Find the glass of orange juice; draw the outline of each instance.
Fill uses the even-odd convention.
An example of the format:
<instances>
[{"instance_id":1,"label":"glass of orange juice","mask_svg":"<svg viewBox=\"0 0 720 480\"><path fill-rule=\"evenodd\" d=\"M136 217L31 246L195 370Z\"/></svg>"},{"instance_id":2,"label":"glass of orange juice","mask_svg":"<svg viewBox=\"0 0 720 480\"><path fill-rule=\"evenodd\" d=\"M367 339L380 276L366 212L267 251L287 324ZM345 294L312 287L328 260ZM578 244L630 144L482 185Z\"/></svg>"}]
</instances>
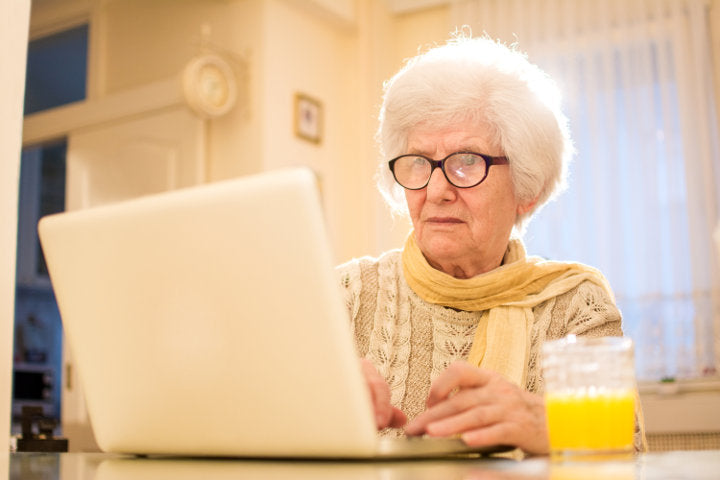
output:
<instances>
[{"instance_id":1,"label":"glass of orange juice","mask_svg":"<svg viewBox=\"0 0 720 480\"><path fill-rule=\"evenodd\" d=\"M562 339L546 342L542 348L542 368L545 385L545 403L551 454L555 459L600 454L619 454L632 452L635 423L636 386L632 340L626 337L587 338L571 335Z\"/></svg>"}]
</instances>

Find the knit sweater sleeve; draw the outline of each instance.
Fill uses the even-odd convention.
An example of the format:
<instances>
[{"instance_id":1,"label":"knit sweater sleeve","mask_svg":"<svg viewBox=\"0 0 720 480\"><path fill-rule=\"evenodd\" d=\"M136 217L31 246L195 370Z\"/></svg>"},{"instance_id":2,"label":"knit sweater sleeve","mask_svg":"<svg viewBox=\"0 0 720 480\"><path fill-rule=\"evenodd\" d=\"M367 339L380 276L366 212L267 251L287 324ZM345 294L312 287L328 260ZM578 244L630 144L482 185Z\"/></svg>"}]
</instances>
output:
<instances>
[{"instance_id":1,"label":"knit sweater sleeve","mask_svg":"<svg viewBox=\"0 0 720 480\"><path fill-rule=\"evenodd\" d=\"M568 321L567 328L567 333L579 336L595 337L610 336L622 336L621 314L608 292L597 284L587 281L578 286L575 294L570 299L567 314Z\"/></svg>"},{"instance_id":2,"label":"knit sweater sleeve","mask_svg":"<svg viewBox=\"0 0 720 480\"><path fill-rule=\"evenodd\" d=\"M569 334L574 334L578 336L598 337L605 336L622 336L621 315L609 293L593 282L585 281L566 293L555 298L550 312L551 318L546 340L561 338Z\"/></svg>"},{"instance_id":3,"label":"knit sweater sleeve","mask_svg":"<svg viewBox=\"0 0 720 480\"><path fill-rule=\"evenodd\" d=\"M349 315L358 354L362 357L366 356L369 348L369 341L372 330L374 313L378 290L377 271L378 265L375 259L369 257L357 258L336 267L336 271Z\"/></svg>"}]
</instances>

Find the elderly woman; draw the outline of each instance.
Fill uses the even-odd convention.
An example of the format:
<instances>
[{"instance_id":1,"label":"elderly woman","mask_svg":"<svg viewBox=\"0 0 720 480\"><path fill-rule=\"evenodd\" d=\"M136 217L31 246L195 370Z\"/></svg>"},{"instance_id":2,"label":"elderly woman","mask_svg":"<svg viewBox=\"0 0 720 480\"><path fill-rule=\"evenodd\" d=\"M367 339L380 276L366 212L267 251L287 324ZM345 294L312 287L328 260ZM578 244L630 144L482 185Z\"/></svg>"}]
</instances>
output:
<instances>
[{"instance_id":1,"label":"elderly woman","mask_svg":"<svg viewBox=\"0 0 720 480\"><path fill-rule=\"evenodd\" d=\"M580 336L622 336L621 317L606 281L598 271L576 263L551 262L528 256L517 234L534 213L563 185L567 164L573 150L555 84L520 53L488 39L457 38L413 59L386 84L378 137L384 157L380 165L379 187L393 209L408 213L414 227L402 249L385 252L380 258L358 258L338 267L366 377L373 393L378 428L385 434L396 434L403 425L406 435L459 436L469 445L511 444L533 455L549 452L538 358L542 342L572 334Z\"/></svg>"}]
</instances>

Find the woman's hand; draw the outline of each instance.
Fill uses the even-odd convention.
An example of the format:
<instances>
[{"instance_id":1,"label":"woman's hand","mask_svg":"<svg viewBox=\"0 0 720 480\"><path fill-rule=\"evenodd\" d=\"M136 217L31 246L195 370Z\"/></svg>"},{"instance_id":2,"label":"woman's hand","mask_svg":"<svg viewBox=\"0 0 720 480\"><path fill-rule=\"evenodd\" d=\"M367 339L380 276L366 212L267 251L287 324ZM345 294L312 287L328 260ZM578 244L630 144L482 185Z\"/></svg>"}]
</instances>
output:
<instances>
[{"instance_id":1,"label":"woman's hand","mask_svg":"<svg viewBox=\"0 0 720 480\"><path fill-rule=\"evenodd\" d=\"M450 365L431 385L427 405L428 409L407 425L404 431L409 435L427 434L431 436L443 436L460 435L464 442L471 446L510 445L518 447L530 454L546 454L549 450L544 403L541 396L524 391L495 372L475 367L465 362L457 362Z\"/></svg>"},{"instance_id":2,"label":"woman's hand","mask_svg":"<svg viewBox=\"0 0 720 480\"><path fill-rule=\"evenodd\" d=\"M389 386L378 372L370 360L363 358L361 362L362 371L371 394L375 415L378 430L389 427L394 428L402 427L407 421L406 415L399 409L393 406L390 402L391 397Z\"/></svg>"}]
</instances>

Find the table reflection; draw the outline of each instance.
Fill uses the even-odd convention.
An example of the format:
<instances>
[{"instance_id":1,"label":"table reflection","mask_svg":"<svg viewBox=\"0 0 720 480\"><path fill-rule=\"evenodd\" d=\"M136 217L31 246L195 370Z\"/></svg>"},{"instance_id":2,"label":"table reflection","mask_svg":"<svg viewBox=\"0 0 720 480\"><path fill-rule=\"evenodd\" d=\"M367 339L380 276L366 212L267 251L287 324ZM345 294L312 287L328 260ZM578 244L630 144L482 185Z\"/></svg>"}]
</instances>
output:
<instances>
[{"instance_id":1,"label":"table reflection","mask_svg":"<svg viewBox=\"0 0 720 480\"><path fill-rule=\"evenodd\" d=\"M108 454L52 454L32 453L10 454L9 471L10 480L112 480L116 479L151 480L183 480L266 479L321 480L325 479L440 480L590 480L602 479L673 480L680 478L717 480L720 469L720 450L710 451L650 453L615 461L599 458L595 460L555 462L546 457L529 458L522 461L498 458L398 461L300 461L219 459L146 458Z\"/></svg>"},{"instance_id":2,"label":"table reflection","mask_svg":"<svg viewBox=\"0 0 720 480\"><path fill-rule=\"evenodd\" d=\"M555 463L550 463L550 480L605 480L609 479L618 480L631 480L644 478L641 474L641 466L632 460L624 460L626 461L606 462L599 462Z\"/></svg>"},{"instance_id":3,"label":"table reflection","mask_svg":"<svg viewBox=\"0 0 720 480\"><path fill-rule=\"evenodd\" d=\"M344 479L353 480L422 480L426 479L463 480L509 480L548 479L547 463L543 461L485 460L481 462L469 460L443 461L371 462L351 461L347 462L293 461L240 461L233 459L220 460L187 459L112 458L103 461L97 468L95 480L191 480L226 480L242 478L265 480L285 479L302 480Z\"/></svg>"}]
</instances>

